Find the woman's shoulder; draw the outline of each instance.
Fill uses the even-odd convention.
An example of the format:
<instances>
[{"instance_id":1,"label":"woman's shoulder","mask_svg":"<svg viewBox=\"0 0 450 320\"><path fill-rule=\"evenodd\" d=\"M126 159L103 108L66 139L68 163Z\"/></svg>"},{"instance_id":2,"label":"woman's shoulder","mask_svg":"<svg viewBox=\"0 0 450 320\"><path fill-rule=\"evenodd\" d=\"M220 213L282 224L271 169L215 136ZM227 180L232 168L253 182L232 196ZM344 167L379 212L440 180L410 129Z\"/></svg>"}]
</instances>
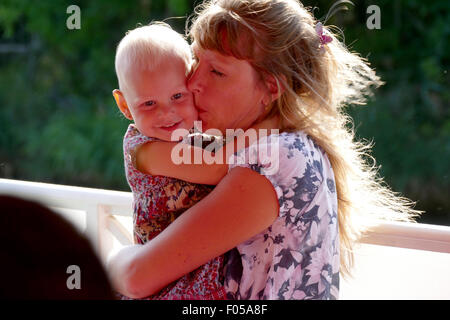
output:
<instances>
[{"instance_id":1,"label":"woman's shoulder","mask_svg":"<svg viewBox=\"0 0 450 320\"><path fill-rule=\"evenodd\" d=\"M328 179L334 179L334 174L328 156L321 146L318 145L314 139L303 131L297 131L293 132L284 132L280 134L279 145L279 168L285 168L284 173L285 179L290 179L294 177L312 178L315 177L320 181Z\"/></svg>"},{"instance_id":2,"label":"woman's shoulder","mask_svg":"<svg viewBox=\"0 0 450 320\"><path fill-rule=\"evenodd\" d=\"M325 182L330 185L334 185L334 174L329 160L325 152L316 143L312 138L302 131L294 132L282 132L277 134L273 134L260 138L257 143L252 144L249 148L240 151L235 158L231 158L229 166L230 170L234 167L241 166L248 168L266 177L272 184L278 196L280 203L285 199L285 194L303 193L308 192L308 198L312 198L319 189L320 185Z\"/></svg>"},{"instance_id":3,"label":"woman's shoulder","mask_svg":"<svg viewBox=\"0 0 450 320\"><path fill-rule=\"evenodd\" d=\"M296 131L292 132L273 132L267 135L260 135L257 141L247 148L237 153L235 158L232 158L231 165L247 164L249 168L256 169L260 174L269 175L277 175L281 177L286 175L287 173L294 174L299 171L303 172L307 165L312 165L316 162L320 162L322 166L324 161L329 165L328 159L322 148L308 135L302 131Z\"/></svg>"},{"instance_id":4,"label":"woman's shoulder","mask_svg":"<svg viewBox=\"0 0 450 320\"><path fill-rule=\"evenodd\" d=\"M303 131L300 130L296 131L287 131L279 132L279 130L273 130L269 132L264 132L260 133L256 143L254 143L253 147L258 148L265 145L279 145L279 147L283 149L303 151L309 150L312 151L317 150L322 153L323 149L317 144L313 138Z\"/></svg>"},{"instance_id":5,"label":"woman's shoulder","mask_svg":"<svg viewBox=\"0 0 450 320\"><path fill-rule=\"evenodd\" d=\"M314 157L316 152L323 152L322 148L315 142L313 138L303 131L299 130L299 131L288 132L284 132L280 133L278 139L279 139L280 147L291 151L295 150L299 151L302 156L307 157ZM289 156L291 156L294 154L290 151ZM277 138L274 136L275 140Z\"/></svg>"}]
</instances>

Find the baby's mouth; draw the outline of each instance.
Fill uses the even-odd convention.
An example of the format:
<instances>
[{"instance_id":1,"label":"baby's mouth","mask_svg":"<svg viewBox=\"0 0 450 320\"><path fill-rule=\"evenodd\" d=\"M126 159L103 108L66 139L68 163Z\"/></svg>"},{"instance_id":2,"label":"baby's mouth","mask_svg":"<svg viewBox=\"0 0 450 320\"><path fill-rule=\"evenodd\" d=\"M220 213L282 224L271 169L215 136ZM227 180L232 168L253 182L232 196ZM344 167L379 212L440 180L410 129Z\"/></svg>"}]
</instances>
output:
<instances>
[{"instance_id":1,"label":"baby's mouth","mask_svg":"<svg viewBox=\"0 0 450 320\"><path fill-rule=\"evenodd\" d=\"M176 128L182 121L180 121L178 122L170 123L166 125L161 126L158 128L165 130L171 130Z\"/></svg>"}]
</instances>

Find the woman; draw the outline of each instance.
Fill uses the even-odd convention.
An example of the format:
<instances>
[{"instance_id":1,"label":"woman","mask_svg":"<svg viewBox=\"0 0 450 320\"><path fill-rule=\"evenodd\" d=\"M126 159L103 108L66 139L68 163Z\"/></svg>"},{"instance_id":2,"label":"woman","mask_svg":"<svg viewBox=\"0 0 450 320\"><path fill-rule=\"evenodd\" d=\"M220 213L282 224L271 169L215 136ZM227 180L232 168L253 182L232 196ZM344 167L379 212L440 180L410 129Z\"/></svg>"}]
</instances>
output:
<instances>
[{"instance_id":1,"label":"woman","mask_svg":"<svg viewBox=\"0 0 450 320\"><path fill-rule=\"evenodd\" d=\"M398 197L376 178L376 169L362 160L370 146L353 141L354 133L346 127L350 118L341 111L344 104L362 104L370 86L383 84L365 60L347 51L330 31L324 29L299 2L287 0L217 0L203 4L190 29L193 50L197 60L187 87L193 92L204 130L214 127L224 133L229 129L278 129L280 134L261 139L236 155L244 159L262 147L279 147L278 170L275 174L265 174L267 159L258 158L258 163L230 164L228 173L208 196L183 214L158 237L143 246L132 246L121 251L112 265L111 272L124 294L138 298L153 293L214 257L236 248L228 253L228 264L224 271L228 299L338 299L339 273L348 274L352 263L351 247L366 229L380 219L410 221L417 212L412 209L410 200Z\"/></svg>"}]
</instances>

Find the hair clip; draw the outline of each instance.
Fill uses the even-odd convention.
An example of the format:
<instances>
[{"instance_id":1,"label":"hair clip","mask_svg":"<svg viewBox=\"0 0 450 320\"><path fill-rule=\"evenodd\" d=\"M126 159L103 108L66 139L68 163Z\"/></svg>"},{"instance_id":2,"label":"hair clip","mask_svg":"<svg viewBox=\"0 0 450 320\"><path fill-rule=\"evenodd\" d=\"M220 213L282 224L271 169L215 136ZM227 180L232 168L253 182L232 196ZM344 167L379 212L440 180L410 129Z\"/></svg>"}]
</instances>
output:
<instances>
[{"instance_id":1,"label":"hair clip","mask_svg":"<svg viewBox=\"0 0 450 320\"><path fill-rule=\"evenodd\" d=\"M323 49L323 46L329 43L333 40L332 37L328 36L329 35L324 34L323 30L323 26L321 22L318 22L315 27L316 32L320 39L321 45L320 44L320 49Z\"/></svg>"}]
</instances>

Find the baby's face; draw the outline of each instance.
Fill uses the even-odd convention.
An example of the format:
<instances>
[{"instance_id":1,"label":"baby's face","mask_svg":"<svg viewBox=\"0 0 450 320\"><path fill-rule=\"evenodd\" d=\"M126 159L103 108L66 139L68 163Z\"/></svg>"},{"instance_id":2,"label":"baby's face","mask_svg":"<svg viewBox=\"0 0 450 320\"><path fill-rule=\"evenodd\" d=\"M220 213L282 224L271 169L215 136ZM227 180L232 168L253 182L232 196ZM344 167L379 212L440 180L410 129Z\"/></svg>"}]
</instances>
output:
<instances>
[{"instance_id":1,"label":"baby's face","mask_svg":"<svg viewBox=\"0 0 450 320\"><path fill-rule=\"evenodd\" d=\"M195 120L197 120L198 115L194 105L192 93L187 90L186 83L186 68L183 59L166 59L157 68L151 71L135 70L128 80L128 89L126 93L127 103L137 129L144 135L167 141L171 141L171 135L174 130L179 129L191 129Z\"/></svg>"}]
</instances>

